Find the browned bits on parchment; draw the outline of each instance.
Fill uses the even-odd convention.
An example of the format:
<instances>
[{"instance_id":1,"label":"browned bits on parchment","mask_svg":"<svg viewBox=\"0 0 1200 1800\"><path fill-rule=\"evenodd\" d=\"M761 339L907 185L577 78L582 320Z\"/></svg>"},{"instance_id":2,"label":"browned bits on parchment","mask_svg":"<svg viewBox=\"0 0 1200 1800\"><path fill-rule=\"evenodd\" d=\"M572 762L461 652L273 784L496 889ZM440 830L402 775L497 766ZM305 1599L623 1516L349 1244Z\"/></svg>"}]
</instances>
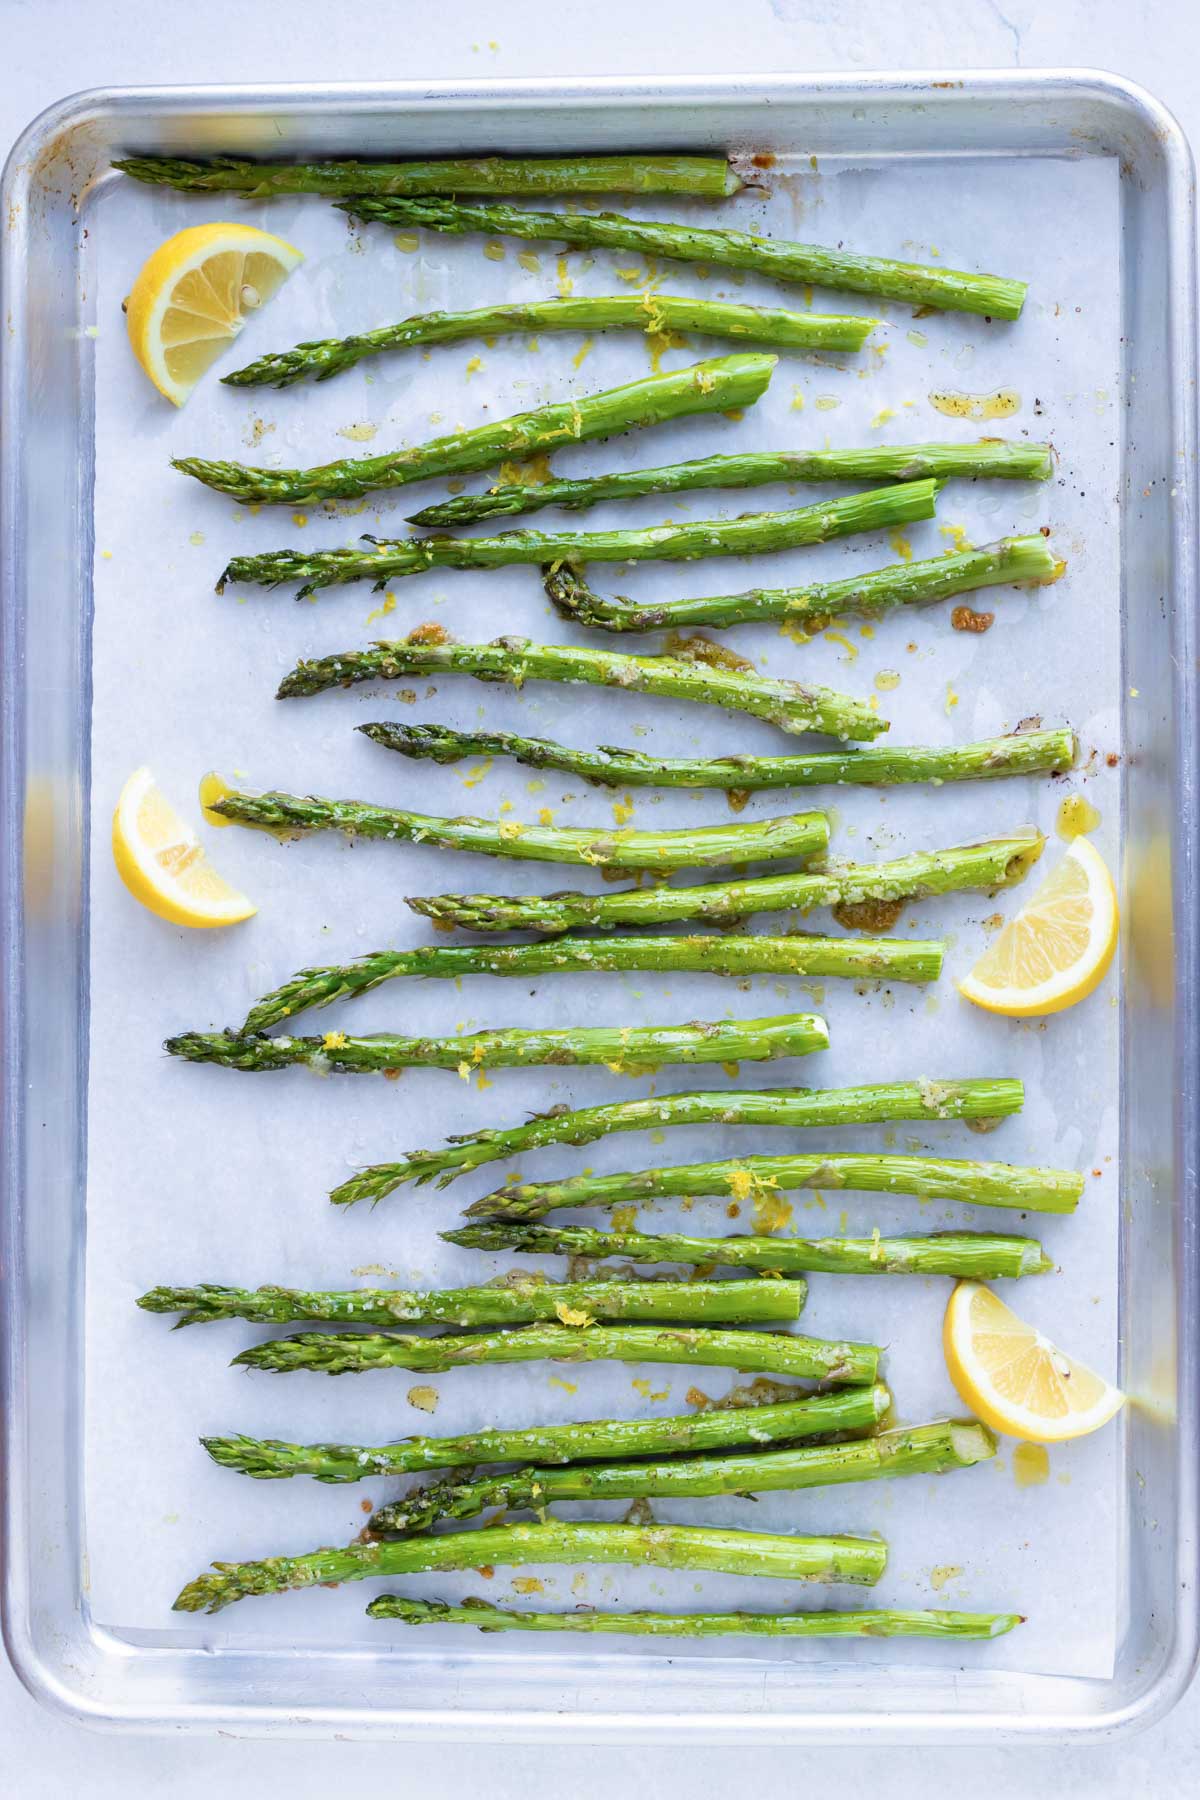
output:
<instances>
[{"instance_id":1,"label":"browned bits on parchment","mask_svg":"<svg viewBox=\"0 0 1200 1800\"><path fill-rule=\"evenodd\" d=\"M905 900L903 896L897 898L868 897L857 901L842 901L834 905L831 910L836 921L848 930L857 930L873 935L890 931L896 924L904 909Z\"/></svg>"},{"instance_id":2,"label":"browned bits on parchment","mask_svg":"<svg viewBox=\"0 0 1200 1800\"><path fill-rule=\"evenodd\" d=\"M965 604L960 604L953 609L951 616L951 624L956 631L981 634L987 631L994 622L995 616L993 612L978 612Z\"/></svg>"},{"instance_id":3,"label":"browned bits on parchment","mask_svg":"<svg viewBox=\"0 0 1200 1800\"><path fill-rule=\"evenodd\" d=\"M407 642L416 645L439 645L449 642L449 634L443 626L434 622L424 622L416 627L408 634Z\"/></svg>"}]
</instances>

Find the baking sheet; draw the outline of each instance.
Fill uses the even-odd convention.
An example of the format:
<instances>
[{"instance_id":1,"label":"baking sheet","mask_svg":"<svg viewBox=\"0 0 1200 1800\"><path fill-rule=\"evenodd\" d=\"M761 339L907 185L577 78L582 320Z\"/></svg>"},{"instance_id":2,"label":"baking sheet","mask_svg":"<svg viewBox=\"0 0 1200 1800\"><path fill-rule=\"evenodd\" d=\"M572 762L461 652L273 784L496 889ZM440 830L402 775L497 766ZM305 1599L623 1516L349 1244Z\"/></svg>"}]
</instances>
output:
<instances>
[{"instance_id":1,"label":"baking sheet","mask_svg":"<svg viewBox=\"0 0 1200 1800\"><path fill-rule=\"evenodd\" d=\"M584 641L549 612L534 569L434 573L395 585L395 602L349 587L297 608L288 593L210 591L229 553L387 532L446 488L428 483L327 519L275 507L253 514L173 473L170 454L199 453L291 464L375 451L644 373L648 347L632 335L468 343L377 359L326 385L241 393L208 380L180 415L158 400L131 365L119 305L146 253L173 229L219 216L245 217L299 244L309 259L223 367L307 337L339 334L438 306L644 288L772 302L782 291L751 276L550 247L422 235L414 251L316 201L195 200L114 183L95 214L96 453L86 1414L89 1602L99 1623L163 1640L364 1646L407 1654L511 1655L500 1640L368 1625L362 1611L377 1582L244 1604L210 1621L170 1613L175 1591L209 1562L347 1541L389 1487L250 1482L213 1467L195 1440L202 1431L377 1442L419 1431L684 1410L693 1384L715 1397L737 1383L732 1373L600 1365L282 1380L225 1366L259 1328L233 1325L172 1334L132 1300L155 1282L448 1283L485 1279L513 1263L442 1245L435 1234L507 1172L492 1164L443 1191L401 1190L377 1210L332 1211L323 1196L351 1167L557 1102L583 1105L644 1091L605 1070L495 1072L486 1087L428 1070L392 1082L290 1073L262 1081L170 1061L159 1048L168 1031L236 1022L251 999L303 964L427 939L404 893L562 886L561 870L326 837L287 846L232 829L211 838L219 868L260 902L256 919L232 933L184 934L132 906L106 853L111 807L128 772L145 760L182 805L210 766L246 784L354 795L426 808L607 824L622 795L510 764L441 768L390 757L350 729L373 717L488 724L585 744L614 741L669 755L788 749L768 726L613 693L416 683L410 702L376 686L278 706L274 684L292 662L434 618L464 640L505 632ZM1055 441L1063 459L1051 484L949 485L936 520L905 532L914 557L1048 523L1071 571L1054 589L981 597L997 620L982 638L952 632L945 606L796 645L772 625L724 634L763 668L869 694L882 671L901 677L878 695L896 742L970 741L1036 715L1077 728L1084 762L1070 780L753 796L743 819L832 801L835 855L868 859L1038 826L1052 835L1063 793L1082 790L1103 815L1095 840L1114 865L1118 854L1118 558L1119 254L1116 162L1041 158L824 163L773 169L771 197L741 195L721 221L1032 278L1032 295L1016 327L819 294L819 308L878 312L886 322L863 357L781 357L769 394L741 420L699 420L563 454L558 472L597 472L724 450L1022 434ZM742 1068L746 1086L1004 1073L1025 1079L1026 1110L984 1141L957 1124L839 1131L838 1148L896 1147L1079 1166L1090 1174L1078 1216L1042 1221L857 1195L795 1196L795 1230L1033 1229L1064 1264L1061 1274L1004 1288L1019 1309L1107 1374L1116 1369L1118 1007L1113 983L1065 1017L1022 1025L975 1014L952 988L985 940L984 918L1012 902L965 896L908 908L897 930L947 939L947 974L934 989L857 993L852 985L649 976L392 984L351 1006L312 1015L303 1029L440 1031L575 1021L633 1023L820 1009L834 1038L824 1057ZM1106 1677L1117 1637L1120 1426L1052 1452L1045 1485L1018 1486L1009 1440L991 1465L952 1477L739 1501L655 1504L657 1517L768 1530L882 1530L893 1548L877 1603L1018 1609L1029 1623L996 1644L604 1644L597 1654L970 1665ZM803 1330L882 1341L901 1421L961 1411L943 1369L938 1337L948 1281L813 1278ZM547 1604L781 1607L861 1599L792 1585L644 1571L563 1570L411 1578L404 1592L509 1599L513 1575L541 1574ZM881 536L767 558L593 572L599 587L655 598L837 576L893 557ZM818 1146L815 1135L711 1129L544 1151L521 1164L529 1175ZM548 527L725 515L821 498L808 489L680 496L539 519ZM633 822L644 828L731 817L721 794L635 791ZM930 392L1018 390L1019 413L984 427L937 413ZM722 1070L669 1069L657 1091L737 1084ZM693 1230L730 1229L717 1199L694 1204ZM668 368L723 349L698 339L662 356ZM433 1419L406 1403L415 1384L439 1390ZM520 1656L555 1655L554 1639L521 1641ZM676 1212L642 1212L648 1229L671 1229Z\"/></svg>"}]
</instances>

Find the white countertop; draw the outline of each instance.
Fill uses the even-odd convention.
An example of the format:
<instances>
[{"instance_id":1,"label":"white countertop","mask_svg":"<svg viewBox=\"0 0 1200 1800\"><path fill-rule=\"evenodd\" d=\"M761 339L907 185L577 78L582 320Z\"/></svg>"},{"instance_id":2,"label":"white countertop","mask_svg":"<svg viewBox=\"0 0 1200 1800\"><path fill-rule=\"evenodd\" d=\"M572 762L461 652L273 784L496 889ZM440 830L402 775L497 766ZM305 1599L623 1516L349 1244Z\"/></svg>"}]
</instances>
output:
<instances>
[{"instance_id":1,"label":"white countertop","mask_svg":"<svg viewBox=\"0 0 1200 1800\"><path fill-rule=\"evenodd\" d=\"M85 87L136 84L584 74L1084 65L1113 71L1141 83L1173 110L1194 142L1200 139L1200 15L1189 0L875 0L656 0L609 0L602 9L572 0L461 0L433 15L396 0L353 0L335 12L305 0L181 7L156 0L0 0L0 147L4 151L29 119L60 96ZM481 1756L479 1747L152 1738L92 1734L50 1715L29 1698L0 1657L0 1793L13 1800L212 1795L242 1800L269 1787L299 1799L338 1792L440 1795L459 1788L490 1800L561 1790L586 1796L636 1791L647 1800L701 1800L739 1790L770 1800L839 1783L882 1800L951 1789L1028 1800L1116 1795L1164 1800L1200 1791L1200 1683L1158 1727L1114 1746L997 1750L785 1750L500 1748Z\"/></svg>"}]
</instances>

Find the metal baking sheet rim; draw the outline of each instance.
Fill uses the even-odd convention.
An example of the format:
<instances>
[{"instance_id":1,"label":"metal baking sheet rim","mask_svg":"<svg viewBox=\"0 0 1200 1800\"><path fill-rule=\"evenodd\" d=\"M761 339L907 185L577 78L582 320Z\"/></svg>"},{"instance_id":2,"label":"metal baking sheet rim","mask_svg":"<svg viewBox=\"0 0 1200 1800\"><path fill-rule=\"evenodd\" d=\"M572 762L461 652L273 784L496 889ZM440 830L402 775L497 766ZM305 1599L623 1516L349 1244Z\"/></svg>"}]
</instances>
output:
<instances>
[{"instance_id":1,"label":"metal baking sheet rim","mask_svg":"<svg viewBox=\"0 0 1200 1800\"><path fill-rule=\"evenodd\" d=\"M1200 1641L1197 1493L1200 1438L1200 1207L1197 1202L1200 1122L1196 1117L1200 956L1196 930L1196 790L1200 756L1190 683L1177 679L1173 702L1177 770L1173 881L1178 1012L1172 1055L1177 1078L1178 1255L1174 1278L1179 1330L1175 1455L1175 1616L1165 1652L1145 1679L1131 1678L1115 1703L1090 1707L1078 1690L1117 1690L1119 1684L953 1670L913 1672L903 1710L820 1710L820 1686L810 1680L809 1710L593 1711L570 1707L368 1710L349 1702L303 1708L230 1698L239 1679L252 1690L251 1664L291 1654L277 1651L208 1653L116 1639L91 1624L78 1582L71 1640L61 1639L54 1665L44 1653L48 1621L33 1619L30 1523L36 1503L26 1451L31 1338L28 1313L22 1107L32 1014L24 984L24 754L17 680L23 672L25 547L19 525L23 500L20 421L29 396L22 338L30 186L72 139L95 130L107 148L133 120L145 120L153 148L154 126L240 112L244 119L287 111L296 129L319 118L343 120L348 141L367 117L386 121L396 110L474 107L491 119L508 112L519 136L533 114L684 106L717 110L783 103L894 106L963 121L978 102L1101 103L1124 120L1123 174L1139 180L1138 151L1152 151L1165 195L1169 436L1183 462L1170 517L1170 610L1179 670L1195 670L1196 542L1196 346L1194 180L1190 150L1175 120L1147 92L1115 76L1087 70L1048 70L1029 73L940 71L723 80L685 77L332 85L94 90L65 98L32 123L11 153L3 182L0 288L10 347L0 388L0 733L1 1044L5 1046L0 1179L0 1361L4 1460L0 1545L4 1639L14 1669L31 1694L59 1713L97 1727L424 1739L444 1735L479 1741L551 1741L565 1736L615 1742L844 1742L852 1734L886 1742L1105 1737L1151 1724L1176 1702L1194 1673ZM221 1700L168 1703L121 1697L122 1671L145 1657L230 1662ZM1022 1689L1032 1679L1075 1692L1073 1706L1030 1708ZM76 1195L70 1283L77 1302L82 1279L82 1193ZM80 1377L82 1337L67 1319L65 1343ZM378 1657L355 1652L344 1659L365 1678ZM70 822L75 854L86 850L82 812ZM89 581L80 555L75 583L83 611ZM60 206L77 213L81 194L61 193ZM1087 134L1077 133L1071 152L1088 154ZM684 1671L659 1664L672 1688ZM939 149L956 149L952 124ZM520 1682L514 1658L506 1679Z\"/></svg>"}]
</instances>

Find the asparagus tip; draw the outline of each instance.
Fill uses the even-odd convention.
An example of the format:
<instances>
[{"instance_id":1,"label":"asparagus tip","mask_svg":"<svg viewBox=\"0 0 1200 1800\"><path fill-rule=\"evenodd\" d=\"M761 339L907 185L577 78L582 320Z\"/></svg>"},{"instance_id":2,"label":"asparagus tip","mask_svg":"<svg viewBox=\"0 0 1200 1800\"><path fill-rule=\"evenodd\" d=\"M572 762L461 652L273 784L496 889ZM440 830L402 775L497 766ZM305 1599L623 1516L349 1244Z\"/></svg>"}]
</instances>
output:
<instances>
[{"instance_id":1,"label":"asparagus tip","mask_svg":"<svg viewBox=\"0 0 1200 1800\"><path fill-rule=\"evenodd\" d=\"M226 1575L215 1572L201 1575L188 1582L180 1592L173 1603L172 1610L214 1614L242 1596Z\"/></svg>"}]
</instances>

